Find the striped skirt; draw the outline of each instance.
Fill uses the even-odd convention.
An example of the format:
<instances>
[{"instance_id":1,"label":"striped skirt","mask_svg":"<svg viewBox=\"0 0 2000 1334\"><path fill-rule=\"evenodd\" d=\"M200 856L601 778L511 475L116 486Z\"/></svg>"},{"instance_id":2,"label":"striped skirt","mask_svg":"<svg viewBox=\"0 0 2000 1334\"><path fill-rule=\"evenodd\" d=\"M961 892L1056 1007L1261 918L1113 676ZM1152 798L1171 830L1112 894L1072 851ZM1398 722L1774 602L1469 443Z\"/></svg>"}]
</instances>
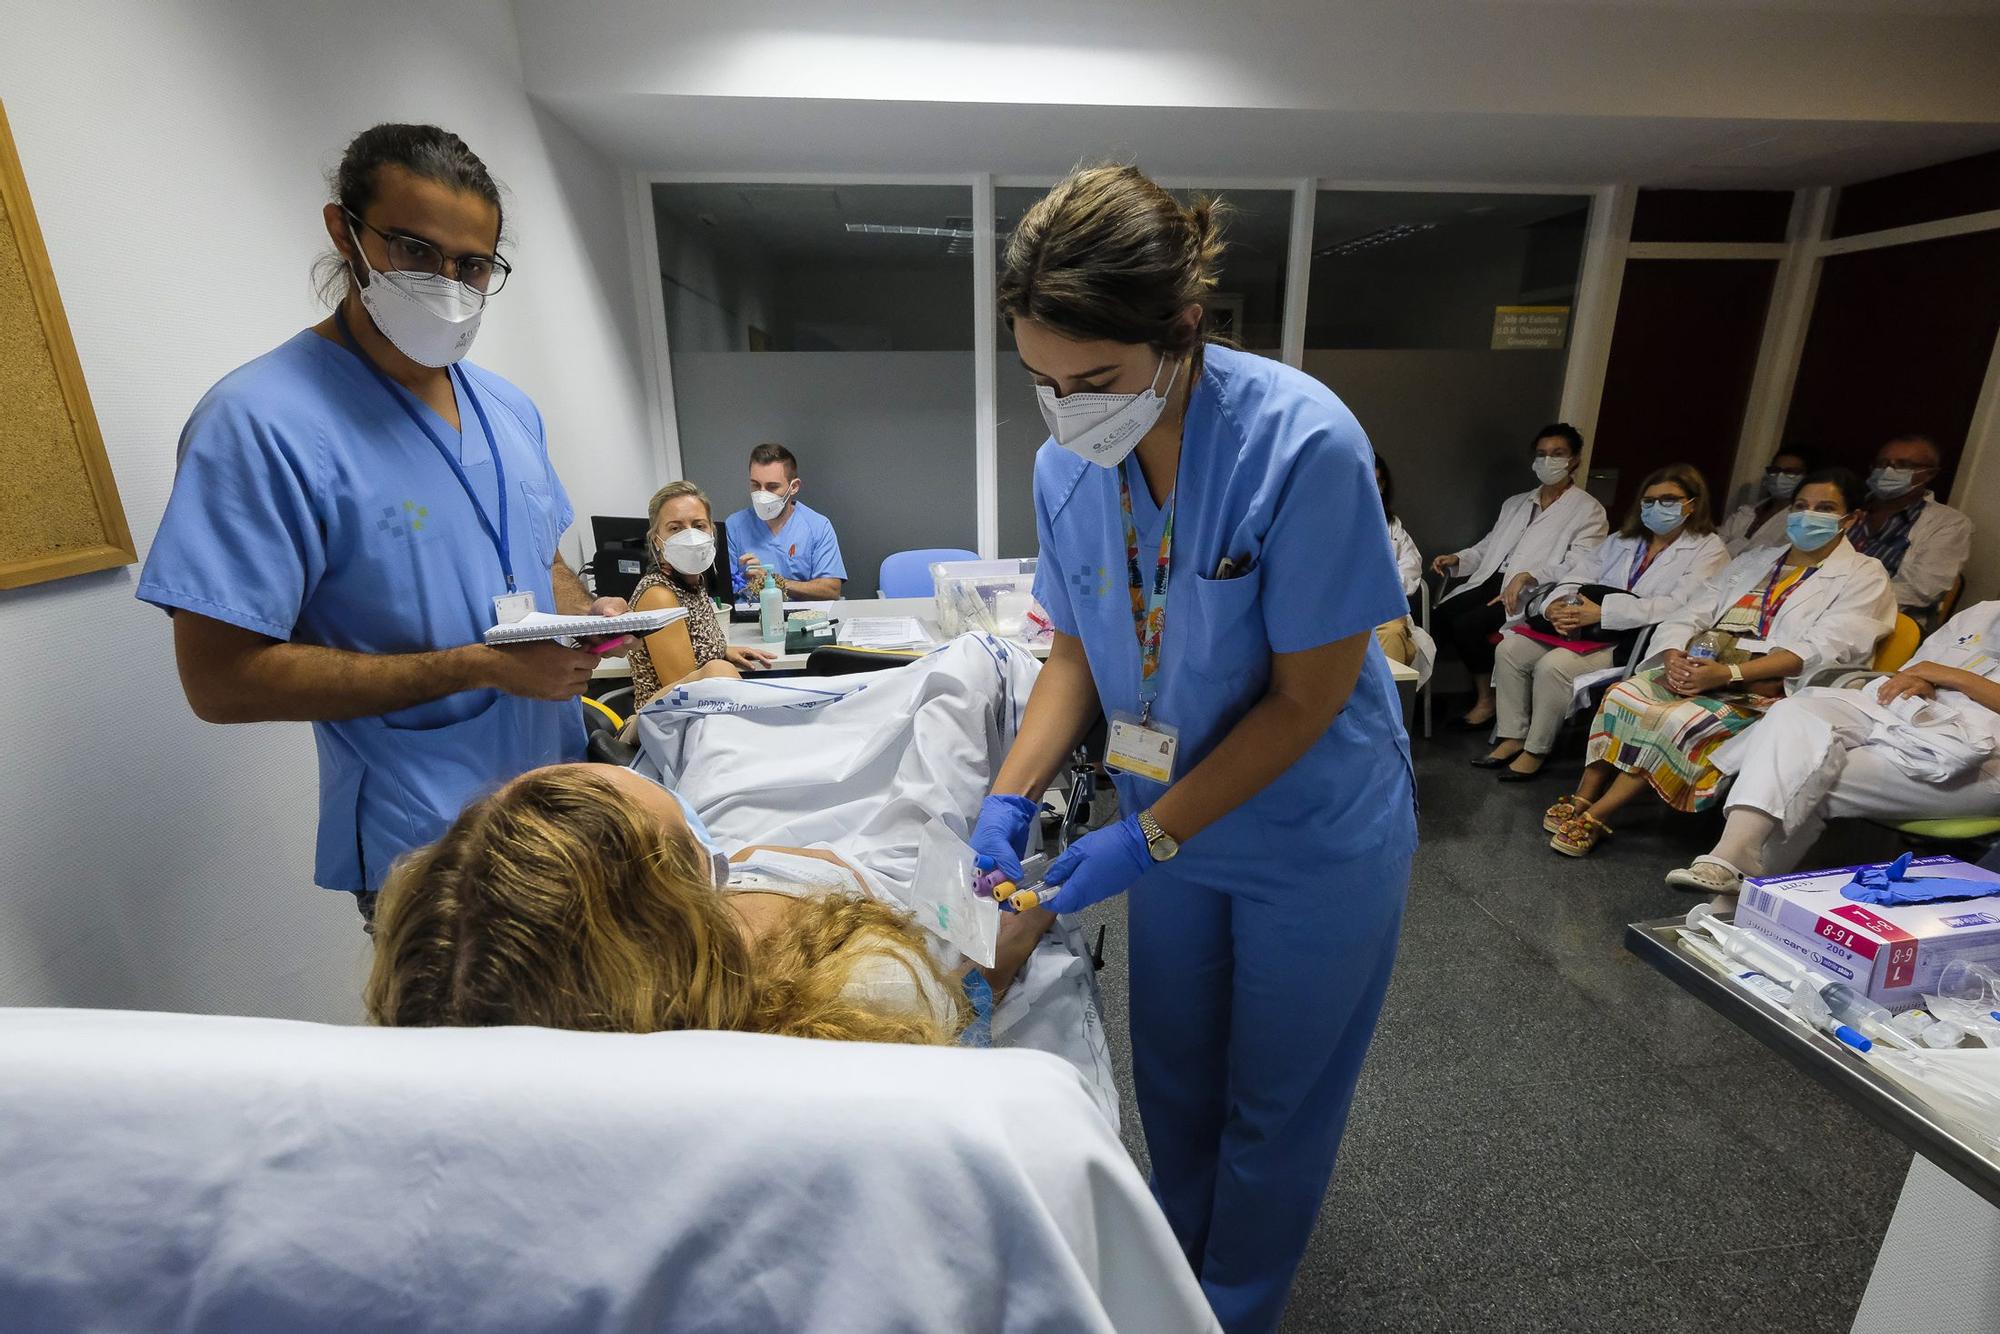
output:
<instances>
[{"instance_id":1,"label":"striped skirt","mask_svg":"<svg viewBox=\"0 0 2000 1334\"><path fill-rule=\"evenodd\" d=\"M1608 690L1593 720L1587 755L1590 762L1606 761L1624 772L1642 775L1661 799L1676 810L1691 812L1707 809L1719 799L1725 776L1709 761L1717 747L1758 720L1771 700L1745 694L1682 696L1669 691L1659 670L1637 674Z\"/></svg>"}]
</instances>

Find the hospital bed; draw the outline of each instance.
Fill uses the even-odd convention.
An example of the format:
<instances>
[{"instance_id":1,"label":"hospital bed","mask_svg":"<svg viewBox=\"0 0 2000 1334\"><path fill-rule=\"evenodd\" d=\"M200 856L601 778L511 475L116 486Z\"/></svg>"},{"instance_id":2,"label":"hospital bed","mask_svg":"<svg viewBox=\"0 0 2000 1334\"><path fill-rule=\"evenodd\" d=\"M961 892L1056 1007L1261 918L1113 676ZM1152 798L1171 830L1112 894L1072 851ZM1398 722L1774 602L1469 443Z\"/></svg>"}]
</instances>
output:
<instances>
[{"instance_id":1,"label":"hospital bed","mask_svg":"<svg viewBox=\"0 0 2000 1334\"><path fill-rule=\"evenodd\" d=\"M373 1029L260 1019L112 1011L0 1009L0 1324L9 1330L466 1331L1216 1330L1199 1288L1130 1159L1069 1068L1042 1053L819 1042L733 1033L591 1034L534 1029Z\"/></svg>"}]
</instances>

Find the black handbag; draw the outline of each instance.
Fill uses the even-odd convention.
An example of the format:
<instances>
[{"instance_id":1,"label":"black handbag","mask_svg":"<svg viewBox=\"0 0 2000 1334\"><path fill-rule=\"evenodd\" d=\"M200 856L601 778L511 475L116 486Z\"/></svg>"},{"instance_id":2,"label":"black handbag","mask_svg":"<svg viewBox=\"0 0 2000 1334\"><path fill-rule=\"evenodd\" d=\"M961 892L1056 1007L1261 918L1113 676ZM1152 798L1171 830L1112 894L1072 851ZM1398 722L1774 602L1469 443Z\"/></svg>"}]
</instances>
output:
<instances>
[{"instance_id":1,"label":"black handbag","mask_svg":"<svg viewBox=\"0 0 2000 1334\"><path fill-rule=\"evenodd\" d=\"M1614 646L1614 663L1622 666L1627 662L1637 641L1651 627L1643 626L1626 630L1608 630L1599 625L1586 630L1580 642L1608 643ZM1575 590L1585 598L1602 606L1608 596L1628 593L1627 589L1609 585L1586 584L1577 586ZM1536 612L1525 617L1525 625L1539 633L1562 639L1566 638L1543 614ZM1529 599L1536 605L1558 586L1549 583L1530 590Z\"/></svg>"}]
</instances>

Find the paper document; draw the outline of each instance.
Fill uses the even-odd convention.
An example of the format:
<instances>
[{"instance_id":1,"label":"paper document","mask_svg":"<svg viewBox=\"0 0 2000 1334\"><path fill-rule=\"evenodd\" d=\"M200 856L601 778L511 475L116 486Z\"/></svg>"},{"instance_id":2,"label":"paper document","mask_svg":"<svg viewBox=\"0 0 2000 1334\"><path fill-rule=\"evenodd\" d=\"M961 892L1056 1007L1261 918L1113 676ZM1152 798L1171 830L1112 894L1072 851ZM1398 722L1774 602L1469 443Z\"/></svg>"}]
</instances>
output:
<instances>
[{"instance_id":1,"label":"paper document","mask_svg":"<svg viewBox=\"0 0 2000 1334\"><path fill-rule=\"evenodd\" d=\"M585 615L558 615L534 612L517 621L492 627L483 634L486 644L497 645L548 640L593 640L621 635L650 634L686 617L685 607L633 612L613 617Z\"/></svg>"},{"instance_id":2,"label":"paper document","mask_svg":"<svg viewBox=\"0 0 2000 1334\"><path fill-rule=\"evenodd\" d=\"M928 647L933 641L919 620L911 617L859 617L845 620L842 624L841 642L853 647L883 649L913 648Z\"/></svg>"}]
</instances>

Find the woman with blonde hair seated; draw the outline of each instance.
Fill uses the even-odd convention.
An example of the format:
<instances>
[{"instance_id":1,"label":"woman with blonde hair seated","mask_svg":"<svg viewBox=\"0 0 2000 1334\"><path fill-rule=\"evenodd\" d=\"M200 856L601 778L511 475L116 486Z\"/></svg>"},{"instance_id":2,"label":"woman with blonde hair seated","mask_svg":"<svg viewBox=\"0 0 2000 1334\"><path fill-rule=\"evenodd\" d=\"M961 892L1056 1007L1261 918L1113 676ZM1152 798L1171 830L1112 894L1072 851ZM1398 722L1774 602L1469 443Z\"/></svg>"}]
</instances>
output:
<instances>
[{"instance_id":1,"label":"woman with blonde hair seated","mask_svg":"<svg viewBox=\"0 0 2000 1334\"><path fill-rule=\"evenodd\" d=\"M772 656L764 650L731 646L715 608L710 575L716 556L715 528L709 499L695 484L682 480L663 485L648 502L649 545L657 567L640 578L629 600L635 610L648 611L686 607L688 617L647 636L629 649L635 712L667 687L691 680L717 678L739 679L743 670L768 667Z\"/></svg>"},{"instance_id":2,"label":"woman with blonde hair seated","mask_svg":"<svg viewBox=\"0 0 2000 1334\"><path fill-rule=\"evenodd\" d=\"M1676 618L1690 596L1729 563L1728 552L1712 527L1708 486L1696 468L1676 463L1654 471L1642 485L1621 528L1596 546L1571 556L1524 608L1525 618L1510 625L1495 653L1496 746L1474 766L1499 770L1500 782L1528 782L1539 773L1572 706L1577 678L1629 662L1641 636L1649 627Z\"/></svg>"},{"instance_id":3,"label":"woman with blonde hair seated","mask_svg":"<svg viewBox=\"0 0 2000 1334\"><path fill-rule=\"evenodd\" d=\"M1792 692L1823 667L1863 665L1894 624L1896 605L1883 564L1852 549L1844 536L1858 516L1864 488L1852 472L1836 467L1808 475L1795 494L1787 527L1789 546L1756 548L1741 555L1692 597L1679 615L1656 630L1649 667L1608 691L1593 720L1586 771L1576 792L1553 805L1543 819L1556 851L1580 858L1611 833L1608 817L1650 787L1675 810L1705 810L1720 800L1726 777L1713 762L1714 753L1726 740L1752 726L1774 700Z\"/></svg>"},{"instance_id":4,"label":"woman with blonde hair seated","mask_svg":"<svg viewBox=\"0 0 2000 1334\"><path fill-rule=\"evenodd\" d=\"M534 770L465 809L441 839L401 860L384 885L377 907L374 965L364 994L370 1019L386 1026L535 1026L593 1031L740 1030L816 1038L938 1044L953 1042L969 1018L958 979L939 970L909 915L868 897L860 875L833 855L806 849L743 849L737 860L766 869L732 888L730 870L698 820L674 793L629 768L567 763ZM997 995L1051 920L1036 910L1003 920L996 968L981 971ZM809 873L783 873L797 863Z\"/></svg>"}]
</instances>

